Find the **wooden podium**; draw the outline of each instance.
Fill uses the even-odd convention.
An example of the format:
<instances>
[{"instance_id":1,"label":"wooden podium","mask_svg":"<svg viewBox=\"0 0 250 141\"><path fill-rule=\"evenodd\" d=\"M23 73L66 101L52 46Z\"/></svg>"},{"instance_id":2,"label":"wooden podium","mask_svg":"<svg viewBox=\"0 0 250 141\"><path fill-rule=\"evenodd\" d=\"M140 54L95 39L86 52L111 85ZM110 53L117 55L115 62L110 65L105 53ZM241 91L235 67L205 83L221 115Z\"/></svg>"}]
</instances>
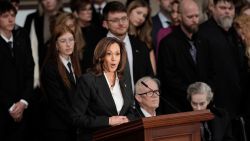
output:
<instances>
[{"instance_id":1,"label":"wooden podium","mask_svg":"<svg viewBox=\"0 0 250 141\"><path fill-rule=\"evenodd\" d=\"M94 136L94 141L200 141L200 122L210 120L214 118L213 114L208 110L203 110L201 111L196 111L179 113L166 115L156 116L157 117L144 118L124 124L118 126L112 127L97 131Z\"/></svg>"}]
</instances>

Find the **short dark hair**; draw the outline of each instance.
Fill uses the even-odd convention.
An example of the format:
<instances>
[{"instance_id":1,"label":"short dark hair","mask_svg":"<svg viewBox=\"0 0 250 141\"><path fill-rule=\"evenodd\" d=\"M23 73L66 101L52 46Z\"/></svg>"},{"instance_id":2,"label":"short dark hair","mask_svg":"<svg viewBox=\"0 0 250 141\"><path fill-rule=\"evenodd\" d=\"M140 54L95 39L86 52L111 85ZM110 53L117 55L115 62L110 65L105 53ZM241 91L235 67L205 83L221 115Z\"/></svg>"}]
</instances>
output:
<instances>
[{"instance_id":1,"label":"short dark hair","mask_svg":"<svg viewBox=\"0 0 250 141\"><path fill-rule=\"evenodd\" d=\"M19 4L20 2L20 0L10 0L10 2L14 2Z\"/></svg>"},{"instance_id":2,"label":"short dark hair","mask_svg":"<svg viewBox=\"0 0 250 141\"><path fill-rule=\"evenodd\" d=\"M6 0L1 0L3 1L0 0L0 15L4 14L3 13L12 11L16 14L17 13L16 9L10 2Z\"/></svg>"},{"instance_id":3,"label":"short dark hair","mask_svg":"<svg viewBox=\"0 0 250 141\"><path fill-rule=\"evenodd\" d=\"M214 5L215 5L219 2L228 2L234 5L236 4L236 0L213 0Z\"/></svg>"},{"instance_id":4,"label":"short dark hair","mask_svg":"<svg viewBox=\"0 0 250 141\"><path fill-rule=\"evenodd\" d=\"M105 37L99 41L96 47L94 52L93 63L93 67L90 71L97 76L101 75L102 74L104 70L103 66L104 60L105 54L106 56L107 48L109 47L113 44L116 43L118 44L120 48L120 52L121 56L119 64L117 70L117 74L119 79L121 80L123 76L124 70L126 65L127 55L125 47L125 44L123 42L116 38L110 37Z\"/></svg>"},{"instance_id":5,"label":"short dark hair","mask_svg":"<svg viewBox=\"0 0 250 141\"><path fill-rule=\"evenodd\" d=\"M71 10L72 12L76 12L79 13L82 9L86 8L87 5L92 3L91 2L90 0L71 0L70 5Z\"/></svg>"},{"instance_id":6,"label":"short dark hair","mask_svg":"<svg viewBox=\"0 0 250 141\"><path fill-rule=\"evenodd\" d=\"M126 10L126 6L122 3L118 1L110 1L112 2L108 2L104 8L103 11L103 16L104 20L107 20L108 16L109 13L118 12L126 12L124 13L128 12Z\"/></svg>"}]
</instances>

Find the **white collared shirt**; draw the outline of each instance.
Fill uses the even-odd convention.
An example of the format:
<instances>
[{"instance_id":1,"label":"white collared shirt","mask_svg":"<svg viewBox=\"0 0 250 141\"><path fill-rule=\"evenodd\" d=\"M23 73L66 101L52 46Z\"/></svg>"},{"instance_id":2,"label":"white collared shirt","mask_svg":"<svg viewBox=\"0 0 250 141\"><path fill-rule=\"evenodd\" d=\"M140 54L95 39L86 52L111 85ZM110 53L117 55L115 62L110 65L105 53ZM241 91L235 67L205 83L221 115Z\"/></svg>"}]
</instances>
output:
<instances>
[{"instance_id":1,"label":"white collared shirt","mask_svg":"<svg viewBox=\"0 0 250 141\"><path fill-rule=\"evenodd\" d=\"M128 34L127 33L123 41L125 43L125 47L127 54L128 61L129 63L129 67L130 71L131 79L132 90L134 91L134 86L133 71L133 53L131 44L129 38ZM120 40L119 38L118 38L110 32L108 32L107 37L112 37L116 38Z\"/></svg>"},{"instance_id":2,"label":"white collared shirt","mask_svg":"<svg viewBox=\"0 0 250 141\"><path fill-rule=\"evenodd\" d=\"M119 116L119 114L123 106L124 102L124 101L121 90L118 77L116 73L115 83L113 87L111 87L111 84L110 84L106 75L105 72L103 72L106 80L110 89L111 94L115 103L117 112Z\"/></svg>"},{"instance_id":3,"label":"white collared shirt","mask_svg":"<svg viewBox=\"0 0 250 141\"><path fill-rule=\"evenodd\" d=\"M156 112L154 115L152 115L146 111L146 110L141 107L140 108L145 117L151 117L156 116Z\"/></svg>"},{"instance_id":4,"label":"white collared shirt","mask_svg":"<svg viewBox=\"0 0 250 141\"><path fill-rule=\"evenodd\" d=\"M94 7L97 13L99 10L100 7L101 9L100 13L101 12L100 14L103 14L103 10L107 3L108 2L104 2L100 5L96 4L94 4Z\"/></svg>"},{"instance_id":5,"label":"white collared shirt","mask_svg":"<svg viewBox=\"0 0 250 141\"><path fill-rule=\"evenodd\" d=\"M13 35L9 38L11 39L7 39L3 34L0 34L0 36L7 42L5 43L12 42L12 46L13 44ZM13 49L13 46L12 47Z\"/></svg>"},{"instance_id":6,"label":"white collared shirt","mask_svg":"<svg viewBox=\"0 0 250 141\"><path fill-rule=\"evenodd\" d=\"M166 28L170 26L167 22L171 22L172 21L165 16L164 15L163 13L159 12L158 15L164 29L165 28Z\"/></svg>"},{"instance_id":7,"label":"white collared shirt","mask_svg":"<svg viewBox=\"0 0 250 141\"><path fill-rule=\"evenodd\" d=\"M59 55L60 59L65 67L66 67L67 70L70 74L70 71L67 64L68 64L69 61L71 63L72 64L70 57L68 60L65 58ZM74 79L75 77L73 66L71 65L71 69L73 73ZM76 79L75 78L75 80L76 80Z\"/></svg>"}]
</instances>

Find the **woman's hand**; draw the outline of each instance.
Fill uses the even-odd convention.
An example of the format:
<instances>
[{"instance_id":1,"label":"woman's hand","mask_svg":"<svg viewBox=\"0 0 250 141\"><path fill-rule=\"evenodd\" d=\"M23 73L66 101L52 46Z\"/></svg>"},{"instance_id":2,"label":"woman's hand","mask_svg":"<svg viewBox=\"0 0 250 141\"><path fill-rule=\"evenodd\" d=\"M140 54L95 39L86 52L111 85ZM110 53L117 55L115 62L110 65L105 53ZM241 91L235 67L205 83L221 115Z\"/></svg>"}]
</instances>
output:
<instances>
[{"instance_id":1,"label":"woman's hand","mask_svg":"<svg viewBox=\"0 0 250 141\"><path fill-rule=\"evenodd\" d=\"M119 124L127 123L129 121L127 117L125 116L111 116L113 117L109 117L109 125L112 126L121 125Z\"/></svg>"}]
</instances>

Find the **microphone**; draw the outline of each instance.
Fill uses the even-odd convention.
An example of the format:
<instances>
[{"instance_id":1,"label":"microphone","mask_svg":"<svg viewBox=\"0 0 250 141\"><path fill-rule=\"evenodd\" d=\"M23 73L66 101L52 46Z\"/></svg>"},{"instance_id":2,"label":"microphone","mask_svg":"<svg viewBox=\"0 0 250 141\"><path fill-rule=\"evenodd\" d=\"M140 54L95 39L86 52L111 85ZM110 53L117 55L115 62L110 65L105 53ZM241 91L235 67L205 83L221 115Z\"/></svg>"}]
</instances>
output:
<instances>
[{"instance_id":1,"label":"microphone","mask_svg":"<svg viewBox=\"0 0 250 141\"><path fill-rule=\"evenodd\" d=\"M160 95L159 95L162 100L166 103L168 104L166 105L168 105L177 112L182 112L175 106L162 96ZM141 84L152 91L155 91L153 89L148 86L145 82L141 81Z\"/></svg>"}]
</instances>

